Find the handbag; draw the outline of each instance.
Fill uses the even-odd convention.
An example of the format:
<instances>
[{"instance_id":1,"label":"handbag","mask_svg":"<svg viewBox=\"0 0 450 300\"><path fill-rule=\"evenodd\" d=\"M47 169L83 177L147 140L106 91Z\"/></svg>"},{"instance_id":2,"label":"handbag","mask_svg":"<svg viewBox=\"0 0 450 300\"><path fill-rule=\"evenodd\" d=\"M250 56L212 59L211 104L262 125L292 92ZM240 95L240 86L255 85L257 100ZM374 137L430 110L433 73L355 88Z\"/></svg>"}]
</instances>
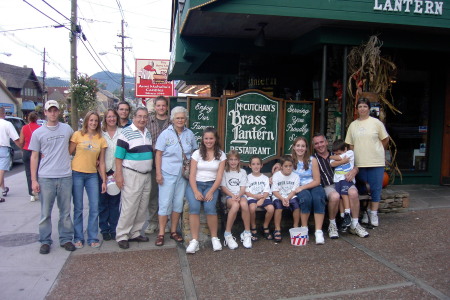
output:
<instances>
[{"instance_id":1,"label":"handbag","mask_svg":"<svg viewBox=\"0 0 450 300\"><path fill-rule=\"evenodd\" d=\"M187 158L184 152L184 150L179 136L175 131L175 133L177 136L182 152L183 161L182 166L182 176L187 180L189 180L190 172L190 159Z\"/></svg>"}]
</instances>

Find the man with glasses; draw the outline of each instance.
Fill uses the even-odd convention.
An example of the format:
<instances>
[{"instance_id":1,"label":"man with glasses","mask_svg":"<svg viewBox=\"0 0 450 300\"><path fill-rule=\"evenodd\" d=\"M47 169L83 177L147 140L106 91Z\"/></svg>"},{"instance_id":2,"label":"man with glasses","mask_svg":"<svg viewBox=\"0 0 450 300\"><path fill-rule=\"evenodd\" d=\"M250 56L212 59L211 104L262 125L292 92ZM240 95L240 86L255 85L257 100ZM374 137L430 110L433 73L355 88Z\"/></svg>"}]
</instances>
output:
<instances>
[{"instance_id":1,"label":"man with glasses","mask_svg":"<svg viewBox=\"0 0 450 300\"><path fill-rule=\"evenodd\" d=\"M148 119L148 110L144 107L140 107L134 112L133 123L129 126L124 128L118 137L115 155L116 159L116 170L115 175L116 183L121 190L121 211L116 231L116 240L120 248L125 249L129 249L129 241L146 242L150 240L146 237L141 235L140 232L146 220L149 199L151 188L151 174L153 159L152 141L150 132L147 130L146 126Z\"/></svg>"}]
</instances>

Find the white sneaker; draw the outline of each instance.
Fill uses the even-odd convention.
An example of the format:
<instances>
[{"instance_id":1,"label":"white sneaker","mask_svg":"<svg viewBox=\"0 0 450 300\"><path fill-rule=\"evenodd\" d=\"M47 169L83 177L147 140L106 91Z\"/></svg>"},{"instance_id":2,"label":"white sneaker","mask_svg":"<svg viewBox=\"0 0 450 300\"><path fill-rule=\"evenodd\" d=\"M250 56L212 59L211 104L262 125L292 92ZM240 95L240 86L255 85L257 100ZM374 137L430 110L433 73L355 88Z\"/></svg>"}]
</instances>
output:
<instances>
[{"instance_id":1,"label":"white sneaker","mask_svg":"<svg viewBox=\"0 0 450 300\"><path fill-rule=\"evenodd\" d=\"M316 244L324 244L324 240L323 231L321 230L316 230L315 232L315 236Z\"/></svg>"},{"instance_id":2,"label":"white sneaker","mask_svg":"<svg viewBox=\"0 0 450 300\"><path fill-rule=\"evenodd\" d=\"M192 239L189 244L189 245L186 249L186 253L193 254L195 254L196 251L199 251L199 242L197 240L193 239Z\"/></svg>"},{"instance_id":3,"label":"white sneaker","mask_svg":"<svg viewBox=\"0 0 450 300\"><path fill-rule=\"evenodd\" d=\"M379 220L378 215L372 214L370 216L370 222L372 226L377 227L379 226Z\"/></svg>"},{"instance_id":4,"label":"white sneaker","mask_svg":"<svg viewBox=\"0 0 450 300\"><path fill-rule=\"evenodd\" d=\"M338 229L337 231L337 226L335 224L331 223L330 224L328 228L328 234L331 240L332 239L337 239L339 238Z\"/></svg>"},{"instance_id":5,"label":"white sneaker","mask_svg":"<svg viewBox=\"0 0 450 300\"><path fill-rule=\"evenodd\" d=\"M365 211L364 210L363 215L361 222L363 224L368 224L369 222L368 213L369 212Z\"/></svg>"},{"instance_id":6,"label":"white sneaker","mask_svg":"<svg viewBox=\"0 0 450 300\"><path fill-rule=\"evenodd\" d=\"M252 234L250 233L246 233L242 232L240 236L242 244L243 243L244 248L251 249L252 247Z\"/></svg>"},{"instance_id":7,"label":"white sneaker","mask_svg":"<svg viewBox=\"0 0 450 300\"><path fill-rule=\"evenodd\" d=\"M227 246L228 244L229 249L233 250L237 248L238 248L238 246L237 242L236 242L234 237L231 235L230 235L223 237L225 238L224 245Z\"/></svg>"},{"instance_id":8,"label":"white sneaker","mask_svg":"<svg viewBox=\"0 0 450 300\"><path fill-rule=\"evenodd\" d=\"M358 223L355 228L350 227L349 230L350 233L358 236L364 238L369 236L369 233Z\"/></svg>"},{"instance_id":9,"label":"white sneaker","mask_svg":"<svg viewBox=\"0 0 450 300\"><path fill-rule=\"evenodd\" d=\"M222 245L219 238L215 237L212 237L211 241L212 241L213 250L215 251L219 251L222 250Z\"/></svg>"},{"instance_id":10,"label":"white sneaker","mask_svg":"<svg viewBox=\"0 0 450 300\"><path fill-rule=\"evenodd\" d=\"M155 232L158 226L158 225L154 223L150 223L147 228L146 228L144 232L147 234L151 234Z\"/></svg>"},{"instance_id":11,"label":"white sneaker","mask_svg":"<svg viewBox=\"0 0 450 300\"><path fill-rule=\"evenodd\" d=\"M30 197L30 202L35 202L36 201L36 197L33 195L31 196Z\"/></svg>"}]
</instances>

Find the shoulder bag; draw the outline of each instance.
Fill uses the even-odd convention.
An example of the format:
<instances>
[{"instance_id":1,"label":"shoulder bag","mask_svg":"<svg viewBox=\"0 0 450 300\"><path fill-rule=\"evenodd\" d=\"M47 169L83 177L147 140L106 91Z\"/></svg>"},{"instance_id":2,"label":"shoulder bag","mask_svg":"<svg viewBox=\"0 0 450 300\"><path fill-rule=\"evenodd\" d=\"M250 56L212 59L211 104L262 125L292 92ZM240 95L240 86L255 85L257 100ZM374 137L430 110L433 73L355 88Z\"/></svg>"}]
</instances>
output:
<instances>
[{"instance_id":1,"label":"shoulder bag","mask_svg":"<svg viewBox=\"0 0 450 300\"><path fill-rule=\"evenodd\" d=\"M177 134L178 141L180 145L182 152L183 161L182 166L182 176L187 180L189 180L190 172L190 159L188 159L184 152L184 151L179 134L175 131L176 136Z\"/></svg>"}]
</instances>

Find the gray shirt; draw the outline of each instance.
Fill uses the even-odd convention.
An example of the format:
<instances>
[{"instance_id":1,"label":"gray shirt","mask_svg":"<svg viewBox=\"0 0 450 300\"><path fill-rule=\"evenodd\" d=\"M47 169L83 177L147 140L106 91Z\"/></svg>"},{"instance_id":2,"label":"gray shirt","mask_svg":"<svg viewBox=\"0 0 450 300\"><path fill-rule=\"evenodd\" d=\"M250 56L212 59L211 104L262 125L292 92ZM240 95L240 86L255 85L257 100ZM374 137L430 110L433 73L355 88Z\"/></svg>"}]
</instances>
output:
<instances>
[{"instance_id":1,"label":"gray shirt","mask_svg":"<svg viewBox=\"0 0 450 300\"><path fill-rule=\"evenodd\" d=\"M38 177L47 178L59 178L71 176L71 158L69 152L69 144L70 138L73 133L72 129L69 125L62 123L58 123L57 127L48 127L44 125L37 129L33 132L29 147L29 150L40 152L42 154L38 172Z\"/></svg>"}]
</instances>

